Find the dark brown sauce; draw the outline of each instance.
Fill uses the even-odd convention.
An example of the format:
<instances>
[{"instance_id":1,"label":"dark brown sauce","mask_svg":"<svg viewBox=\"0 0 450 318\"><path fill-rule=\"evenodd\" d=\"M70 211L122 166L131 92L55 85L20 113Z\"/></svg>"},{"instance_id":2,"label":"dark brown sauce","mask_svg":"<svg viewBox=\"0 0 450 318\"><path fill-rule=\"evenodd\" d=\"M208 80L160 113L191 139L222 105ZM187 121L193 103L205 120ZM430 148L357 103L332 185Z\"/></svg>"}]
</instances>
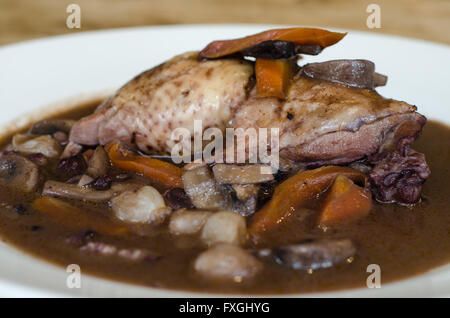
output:
<instances>
[{"instance_id":1,"label":"dark brown sauce","mask_svg":"<svg viewBox=\"0 0 450 318\"><path fill-rule=\"evenodd\" d=\"M274 263L267 262L262 273L255 280L245 283L221 283L205 281L192 272L192 262L202 249L189 247L193 238L173 238L164 230L148 236L130 235L115 237L95 234L93 240L112 244L125 248L142 248L161 255L157 261L132 262L117 258L88 254L66 243L66 238L71 235L81 235L85 230L71 230L34 211L30 205L34 196L28 198L5 188L0 189L0 232L3 240L36 256L60 265L79 264L83 272L131 283L162 288L208 292L243 293L284 293L317 292L364 286L368 275L366 269L369 264L378 264L381 268L383 283L406 278L450 262L450 188L447 183L450 178L450 128L431 120L425 127L422 135L413 147L419 151L425 153L432 172L423 189L424 200L413 208L390 204L376 204L368 217L358 223L324 233L318 230L304 231L292 231L293 227L303 228L293 220L277 233L280 240L293 241L311 237L349 237L357 243L358 251L352 262L332 268L308 272L291 270ZM62 118L78 118L93 111L97 104L83 105L76 110L57 115ZM89 206L93 210L102 208L106 222L110 222L107 207ZM26 207L24 211L16 208L20 205ZM10 136L3 141L9 142ZM88 208L78 203L80 207Z\"/></svg>"}]
</instances>

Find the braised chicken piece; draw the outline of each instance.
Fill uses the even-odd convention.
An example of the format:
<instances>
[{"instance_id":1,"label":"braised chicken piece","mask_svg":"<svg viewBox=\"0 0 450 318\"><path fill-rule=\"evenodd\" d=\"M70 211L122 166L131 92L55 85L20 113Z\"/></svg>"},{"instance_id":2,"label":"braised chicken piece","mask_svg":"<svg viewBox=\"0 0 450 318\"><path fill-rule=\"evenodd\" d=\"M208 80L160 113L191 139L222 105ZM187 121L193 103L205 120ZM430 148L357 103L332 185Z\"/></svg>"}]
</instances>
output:
<instances>
[{"instance_id":1,"label":"braised chicken piece","mask_svg":"<svg viewBox=\"0 0 450 318\"><path fill-rule=\"evenodd\" d=\"M176 141L170 138L172 131L178 127L186 128L193 134L195 120L202 120L203 130L213 126L222 130L228 127L241 128L280 128L280 158L302 163L308 166L319 166L329 164L346 164L363 159L380 152L398 151L402 153L420 133L426 121L425 117L416 112L416 107L405 102L384 98L372 89L353 87L328 81L304 77L301 70L294 76L285 100L269 97L259 98L253 84L253 71L251 62L241 59L227 59L199 61L196 53L187 53L176 57L163 64L141 74L119 89L115 95L105 101L95 113L76 122L71 130L70 139L72 143L87 145L106 144L113 140L119 140L126 144L135 146L144 153L160 152L169 154ZM413 203L419 199L421 185L429 173L423 157L421 164L428 173L416 174L414 167L405 166L385 174L396 173L401 180L403 170L410 170L418 178L409 178L409 183L396 180L389 185L391 192L396 192L397 183L401 194L377 195L379 199L391 200L395 197L398 202ZM403 190L413 185L416 190ZM380 188L379 182L375 182L374 187Z\"/></svg>"}]
</instances>

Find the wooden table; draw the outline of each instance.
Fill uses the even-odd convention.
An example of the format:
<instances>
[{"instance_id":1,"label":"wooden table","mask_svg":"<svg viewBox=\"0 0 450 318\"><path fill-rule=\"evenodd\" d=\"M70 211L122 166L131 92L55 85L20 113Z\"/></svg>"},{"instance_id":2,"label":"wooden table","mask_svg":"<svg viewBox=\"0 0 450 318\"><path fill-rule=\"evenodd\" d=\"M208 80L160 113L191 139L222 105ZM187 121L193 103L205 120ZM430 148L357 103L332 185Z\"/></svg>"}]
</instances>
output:
<instances>
[{"instance_id":1,"label":"wooden table","mask_svg":"<svg viewBox=\"0 0 450 318\"><path fill-rule=\"evenodd\" d=\"M133 26L187 23L260 23L306 25L325 27L336 27L350 30L354 29L393 34L418 38L450 44L450 0L161 0L67 0L0 0L0 45L46 36L91 30ZM81 30L66 28L66 6L71 3L77 3L81 8ZM381 28L369 30L366 25L367 16L366 9L369 3L378 3L381 9Z\"/></svg>"}]
</instances>

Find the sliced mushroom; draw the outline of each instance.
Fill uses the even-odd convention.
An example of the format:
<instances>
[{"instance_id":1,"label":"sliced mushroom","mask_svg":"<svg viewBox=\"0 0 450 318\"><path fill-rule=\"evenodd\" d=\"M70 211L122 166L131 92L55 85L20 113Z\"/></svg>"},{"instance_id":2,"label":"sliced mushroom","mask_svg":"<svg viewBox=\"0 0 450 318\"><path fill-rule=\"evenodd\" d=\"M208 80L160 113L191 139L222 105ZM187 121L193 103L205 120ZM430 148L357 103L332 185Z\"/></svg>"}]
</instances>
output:
<instances>
[{"instance_id":1,"label":"sliced mushroom","mask_svg":"<svg viewBox=\"0 0 450 318\"><path fill-rule=\"evenodd\" d=\"M38 186L40 181L39 170L37 165L28 159L16 154L8 154L0 157L0 180L1 184L12 188L21 190L25 192L31 192L36 190Z\"/></svg>"},{"instance_id":2,"label":"sliced mushroom","mask_svg":"<svg viewBox=\"0 0 450 318\"><path fill-rule=\"evenodd\" d=\"M37 122L33 124L29 131L30 134L43 135L47 135L45 134L51 135L59 131L64 133L69 134L72 127L76 120L60 119L46 119Z\"/></svg>"},{"instance_id":3,"label":"sliced mushroom","mask_svg":"<svg viewBox=\"0 0 450 318\"><path fill-rule=\"evenodd\" d=\"M279 264L299 270L312 270L331 267L337 264L346 262L354 256L356 252L356 247L350 239L324 239L320 240L289 245L277 247L270 252Z\"/></svg>"},{"instance_id":4,"label":"sliced mushroom","mask_svg":"<svg viewBox=\"0 0 450 318\"><path fill-rule=\"evenodd\" d=\"M271 181L274 179L270 166L258 164L239 165L235 164L216 164L213 168L214 176L218 183L223 184L248 184L261 183Z\"/></svg>"},{"instance_id":5,"label":"sliced mushroom","mask_svg":"<svg viewBox=\"0 0 450 318\"><path fill-rule=\"evenodd\" d=\"M375 73L375 65L373 62L366 60L355 60L345 59L343 60L334 60L318 63L312 63L304 65L301 70L301 75L308 78L330 81L352 87L372 89L376 87L385 85L387 81L387 77L381 74Z\"/></svg>"},{"instance_id":6,"label":"sliced mushroom","mask_svg":"<svg viewBox=\"0 0 450 318\"><path fill-rule=\"evenodd\" d=\"M262 270L263 266L256 258L245 250L235 245L223 244L219 244L200 254L195 261L194 266L195 271L204 277L212 280L241 282L250 279L258 274Z\"/></svg>"},{"instance_id":7,"label":"sliced mushroom","mask_svg":"<svg viewBox=\"0 0 450 318\"><path fill-rule=\"evenodd\" d=\"M139 186L131 183L113 183L110 189L105 191L100 191L93 189L89 187L80 187L76 184L71 184L50 180L45 182L42 194L45 196L49 196L60 197L79 200L85 201L98 202L102 202L107 201L121 193L128 190L135 189Z\"/></svg>"},{"instance_id":8,"label":"sliced mushroom","mask_svg":"<svg viewBox=\"0 0 450 318\"><path fill-rule=\"evenodd\" d=\"M87 174L94 178L97 178L107 174L110 164L108 155L102 146L98 146L91 157L88 162L88 165Z\"/></svg>"},{"instance_id":9,"label":"sliced mushroom","mask_svg":"<svg viewBox=\"0 0 450 318\"><path fill-rule=\"evenodd\" d=\"M251 215L256 212L258 201L258 195L260 186L257 184L249 184L243 185L235 184L230 186L224 185L225 192L229 190L231 199L230 208L232 211L240 213L244 217Z\"/></svg>"},{"instance_id":10,"label":"sliced mushroom","mask_svg":"<svg viewBox=\"0 0 450 318\"><path fill-rule=\"evenodd\" d=\"M223 193L220 188L216 183L208 167L206 166L202 166L195 169L187 171L182 175L182 179L185 192L188 195L195 207L201 209L212 210L223 209L227 207L227 201Z\"/></svg>"},{"instance_id":11,"label":"sliced mushroom","mask_svg":"<svg viewBox=\"0 0 450 318\"><path fill-rule=\"evenodd\" d=\"M15 134L12 139L12 144L13 150L21 153L28 154L35 154L40 153L49 158L54 158L60 155L62 150L58 142L53 138L50 135L36 136L24 134Z\"/></svg>"}]
</instances>

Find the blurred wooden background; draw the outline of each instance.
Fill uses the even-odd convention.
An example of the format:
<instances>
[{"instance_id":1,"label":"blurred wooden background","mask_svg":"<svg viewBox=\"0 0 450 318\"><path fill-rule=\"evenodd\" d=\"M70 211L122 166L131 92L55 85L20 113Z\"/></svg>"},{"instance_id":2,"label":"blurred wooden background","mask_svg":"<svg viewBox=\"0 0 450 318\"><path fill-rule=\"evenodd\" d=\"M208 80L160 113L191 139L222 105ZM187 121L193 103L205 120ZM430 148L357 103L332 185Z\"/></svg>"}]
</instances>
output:
<instances>
[{"instance_id":1,"label":"blurred wooden background","mask_svg":"<svg viewBox=\"0 0 450 318\"><path fill-rule=\"evenodd\" d=\"M0 45L46 36L91 30L132 26L186 23L261 23L307 25L362 30L386 33L418 38L450 44L450 0L146 0L0 0ZM381 29L369 30L366 26L366 6L371 3L380 4L382 25ZM67 17L66 8L71 2L81 6L81 30L68 29L65 22Z\"/></svg>"}]
</instances>

